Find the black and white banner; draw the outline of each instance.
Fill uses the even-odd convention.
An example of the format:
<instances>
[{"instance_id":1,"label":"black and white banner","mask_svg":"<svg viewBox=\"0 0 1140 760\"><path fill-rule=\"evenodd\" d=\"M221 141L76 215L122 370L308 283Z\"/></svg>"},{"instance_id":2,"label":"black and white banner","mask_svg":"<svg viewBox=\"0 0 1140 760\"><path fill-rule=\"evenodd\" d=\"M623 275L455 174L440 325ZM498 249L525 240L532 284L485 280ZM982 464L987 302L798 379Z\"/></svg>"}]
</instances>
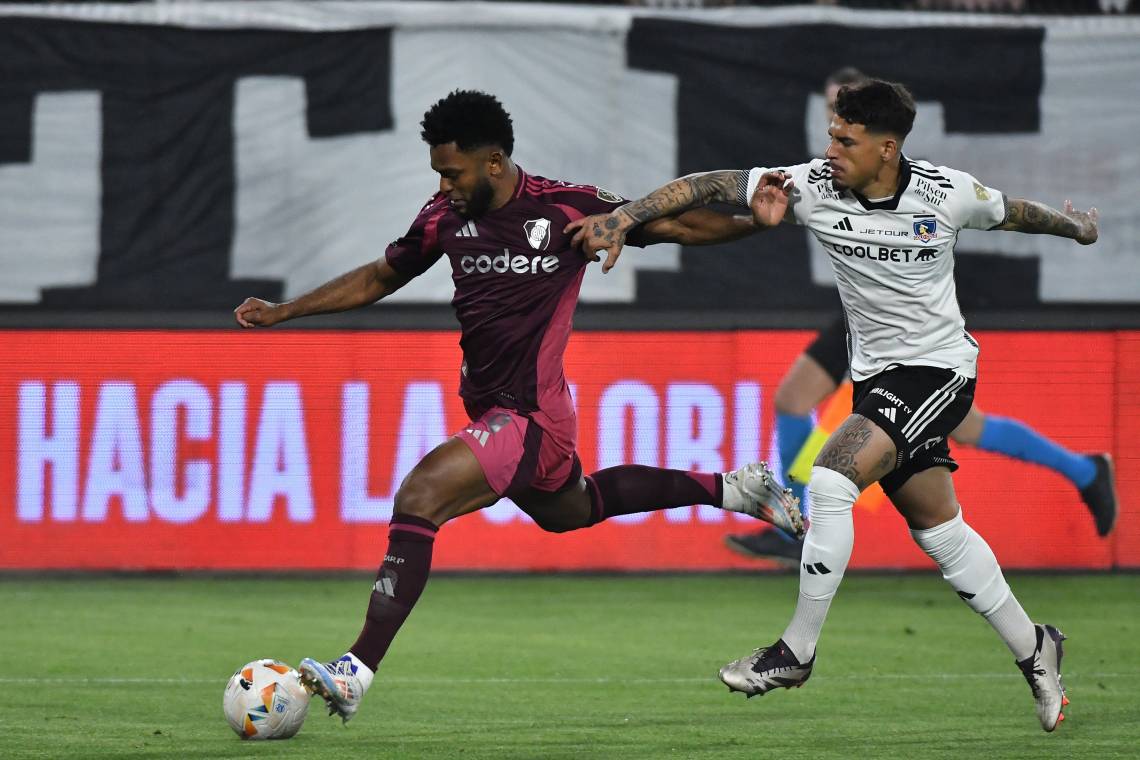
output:
<instances>
[{"instance_id":1,"label":"black and white banner","mask_svg":"<svg viewBox=\"0 0 1140 760\"><path fill-rule=\"evenodd\" d=\"M49 309L229 309L248 294L275 299L295 295L380 254L437 186L418 127L425 108L455 87L496 92L515 118L517 161L531 173L598 184L629 197L689 171L799 162L820 151L824 128L821 84L827 73L845 64L909 84L919 100L919 118L906 146L909 154L971 172L988 185L1058 206L1066 199L1102 210L1102 240L1092 248L1034 235L964 233L957 250L962 305L1021 309L1060 303L1140 304L1137 199L1140 195L1140 153L1132 145L1140 113L1133 91L1140 75L1140 18L1048 19L847 11L829 8L668 12L490 3L221 3L1 6L0 15L0 304L37 304ZM833 308L829 266L799 227L714 249L633 251L606 277L592 270L583 287L584 301L695 308ZM449 271L441 264L394 296L393 301L446 303L451 297Z\"/></svg>"}]
</instances>

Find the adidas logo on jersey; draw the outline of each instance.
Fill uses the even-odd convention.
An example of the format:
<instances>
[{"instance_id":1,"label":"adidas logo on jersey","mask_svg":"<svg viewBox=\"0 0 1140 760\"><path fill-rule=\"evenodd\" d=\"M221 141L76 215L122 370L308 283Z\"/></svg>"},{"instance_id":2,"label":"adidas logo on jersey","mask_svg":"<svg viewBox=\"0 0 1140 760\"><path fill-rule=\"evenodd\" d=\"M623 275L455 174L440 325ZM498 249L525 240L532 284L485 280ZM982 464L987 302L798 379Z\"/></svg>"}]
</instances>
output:
<instances>
[{"instance_id":1,"label":"adidas logo on jersey","mask_svg":"<svg viewBox=\"0 0 1140 760\"><path fill-rule=\"evenodd\" d=\"M841 221L833 225L832 228L834 229L846 231L853 231L853 227L849 219L850 218L845 216Z\"/></svg>"},{"instance_id":2,"label":"adidas logo on jersey","mask_svg":"<svg viewBox=\"0 0 1140 760\"><path fill-rule=\"evenodd\" d=\"M893 423L896 421L896 409L893 407L886 408L881 408L877 411Z\"/></svg>"},{"instance_id":3,"label":"adidas logo on jersey","mask_svg":"<svg viewBox=\"0 0 1140 760\"><path fill-rule=\"evenodd\" d=\"M945 189L953 189L953 184L942 174L932 167L923 167L911 161L910 168L912 174L927 180Z\"/></svg>"},{"instance_id":4,"label":"adidas logo on jersey","mask_svg":"<svg viewBox=\"0 0 1140 760\"><path fill-rule=\"evenodd\" d=\"M459 237L479 237L473 220L468 222L454 234Z\"/></svg>"},{"instance_id":5,"label":"adidas logo on jersey","mask_svg":"<svg viewBox=\"0 0 1140 760\"><path fill-rule=\"evenodd\" d=\"M831 181L831 167L827 163L817 168L814 168L809 171L808 180L809 184L815 184L824 183L829 185ZM787 171L785 168L779 171Z\"/></svg>"}]
</instances>

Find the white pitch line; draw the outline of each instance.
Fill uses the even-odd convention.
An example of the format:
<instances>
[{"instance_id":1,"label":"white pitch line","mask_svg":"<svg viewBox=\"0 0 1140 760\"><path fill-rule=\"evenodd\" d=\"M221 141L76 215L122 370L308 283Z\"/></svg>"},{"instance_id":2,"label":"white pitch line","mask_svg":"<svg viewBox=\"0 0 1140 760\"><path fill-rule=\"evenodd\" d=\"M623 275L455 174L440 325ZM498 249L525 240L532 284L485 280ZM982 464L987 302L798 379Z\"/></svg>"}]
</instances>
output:
<instances>
[{"instance_id":1,"label":"white pitch line","mask_svg":"<svg viewBox=\"0 0 1140 760\"><path fill-rule=\"evenodd\" d=\"M699 678L559 678L510 678L498 677L476 678L395 678L383 678L384 683L419 685L480 684L586 684L609 685L696 684L714 681L715 677ZM112 677L70 678L0 677L0 684L120 685L169 684L225 684L226 678L147 678L143 677L121 678ZM919 681L932 679L951 680L996 680L1021 679L1020 673L942 673L872 674L825 675L826 680L845 681L889 680L908 681ZM1140 672L1109 672L1105 673L1067 673L1066 678L1072 680L1080 679L1138 677Z\"/></svg>"}]
</instances>

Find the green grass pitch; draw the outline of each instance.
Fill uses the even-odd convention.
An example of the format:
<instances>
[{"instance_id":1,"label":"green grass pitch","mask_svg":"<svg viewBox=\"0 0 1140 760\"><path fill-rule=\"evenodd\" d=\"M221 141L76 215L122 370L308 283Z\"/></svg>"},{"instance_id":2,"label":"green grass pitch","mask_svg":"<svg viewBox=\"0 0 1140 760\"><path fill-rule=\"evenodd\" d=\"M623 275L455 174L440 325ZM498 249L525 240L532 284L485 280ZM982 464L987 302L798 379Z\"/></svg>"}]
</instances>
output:
<instances>
[{"instance_id":1,"label":"green grass pitch","mask_svg":"<svg viewBox=\"0 0 1140 760\"><path fill-rule=\"evenodd\" d=\"M0 758L270 758L812 758L1106 758L1139 756L1140 576L1011 576L1011 584L1032 616L1057 625L1069 636L1063 670L1071 699L1066 721L1051 735L1039 730L1030 693L1002 642L936 575L848 577L834 604L812 679L806 687L749 700L727 691L714 677L718 666L776 638L790 614L797 589L794 576L507 577L435 577L390 653L356 719L345 728L314 702L300 735L285 742L242 742L228 729L219 707L224 683L237 666L262 656L296 663L304 656L338 656L357 633L369 589L368 578L0 578L0 633L5 665L0 676Z\"/></svg>"}]
</instances>

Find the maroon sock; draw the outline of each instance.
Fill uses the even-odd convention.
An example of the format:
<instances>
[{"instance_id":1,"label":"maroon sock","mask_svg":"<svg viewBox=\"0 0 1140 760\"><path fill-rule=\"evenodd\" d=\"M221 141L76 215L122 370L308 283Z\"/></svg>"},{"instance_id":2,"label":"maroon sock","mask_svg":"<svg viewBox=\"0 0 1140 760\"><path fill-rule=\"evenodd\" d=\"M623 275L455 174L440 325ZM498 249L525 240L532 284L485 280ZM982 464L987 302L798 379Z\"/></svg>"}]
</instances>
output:
<instances>
[{"instance_id":1,"label":"maroon sock","mask_svg":"<svg viewBox=\"0 0 1140 760\"><path fill-rule=\"evenodd\" d=\"M691 472L636 465L622 465L598 471L586 477L592 508L591 525L617 515L659 510L696 504L722 505L722 482L720 474Z\"/></svg>"},{"instance_id":2,"label":"maroon sock","mask_svg":"<svg viewBox=\"0 0 1140 760\"><path fill-rule=\"evenodd\" d=\"M391 520L389 532L389 544L372 591L362 631L350 651L374 672L395 636L423 591L430 571L433 542L438 529L432 522L415 516L396 514Z\"/></svg>"}]
</instances>

